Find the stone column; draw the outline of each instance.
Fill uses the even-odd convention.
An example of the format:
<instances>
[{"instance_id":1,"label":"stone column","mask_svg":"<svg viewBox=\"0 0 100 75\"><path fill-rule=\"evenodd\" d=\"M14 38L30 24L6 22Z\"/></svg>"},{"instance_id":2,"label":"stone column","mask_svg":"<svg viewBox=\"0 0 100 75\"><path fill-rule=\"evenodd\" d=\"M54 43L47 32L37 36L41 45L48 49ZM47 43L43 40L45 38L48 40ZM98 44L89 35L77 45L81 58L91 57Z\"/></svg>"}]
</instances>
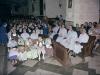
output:
<instances>
[{"instance_id":1,"label":"stone column","mask_svg":"<svg viewBox=\"0 0 100 75\"><path fill-rule=\"evenodd\" d=\"M0 75L7 75L7 47L0 45Z\"/></svg>"}]
</instances>

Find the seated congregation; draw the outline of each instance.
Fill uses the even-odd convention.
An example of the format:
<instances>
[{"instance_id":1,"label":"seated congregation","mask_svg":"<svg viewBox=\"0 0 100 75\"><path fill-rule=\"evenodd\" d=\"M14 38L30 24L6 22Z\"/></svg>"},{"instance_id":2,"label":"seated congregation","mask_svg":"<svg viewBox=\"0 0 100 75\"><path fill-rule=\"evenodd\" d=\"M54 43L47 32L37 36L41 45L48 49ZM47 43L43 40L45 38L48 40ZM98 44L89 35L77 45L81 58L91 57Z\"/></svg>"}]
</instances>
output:
<instances>
[{"instance_id":1,"label":"seated congregation","mask_svg":"<svg viewBox=\"0 0 100 75\"><path fill-rule=\"evenodd\" d=\"M95 50L100 44L100 25L95 22L94 23L90 22L89 23L87 22L79 27L78 23L75 28L71 25L65 25L63 21L61 20L55 20L53 24L52 25L45 21L39 19L35 20L22 20L18 19L16 20L10 21L10 24L11 28L9 34L8 32L9 41L7 46L8 46L9 51L8 58L12 61L10 62L14 65L20 61L25 61L29 59L37 59L37 57L40 62L41 58L42 58L44 61L46 56L49 57L55 56L59 60L63 62L62 64L66 64L68 58L68 60L70 59L69 56L70 55L74 57L80 53L86 53L82 55L84 55L84 57L88 51L89 54L86 55L91 55L92 53L92 48L90 47L94 47ZM88 45L86 44L90 41L92 44L93 45L88 44L89 49L88 47L86 52L86 48L84 51L84 45ZM91 40L90 36L97 37L93 39L95 40ZM95 45L96 43L96 47Z\"/></svg>"}]
</instances>

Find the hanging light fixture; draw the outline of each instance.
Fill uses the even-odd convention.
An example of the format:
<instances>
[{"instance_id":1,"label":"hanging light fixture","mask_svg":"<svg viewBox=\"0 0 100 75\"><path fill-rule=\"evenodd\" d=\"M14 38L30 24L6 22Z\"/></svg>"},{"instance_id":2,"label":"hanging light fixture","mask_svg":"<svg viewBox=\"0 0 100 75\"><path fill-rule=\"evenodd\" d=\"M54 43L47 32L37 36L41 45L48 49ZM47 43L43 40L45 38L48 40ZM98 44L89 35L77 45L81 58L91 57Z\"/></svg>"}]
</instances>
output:
<instances>
[{"instance_id":1,"label":"hanging light fixture","mask_svg":"<svg viewBox=\"0 0 100 75\"><path fill-rule=\"evenodd\" d=\"M62 8L62 2L63 1L59 0L59 7Z\"/></svg>"}]
</instances>

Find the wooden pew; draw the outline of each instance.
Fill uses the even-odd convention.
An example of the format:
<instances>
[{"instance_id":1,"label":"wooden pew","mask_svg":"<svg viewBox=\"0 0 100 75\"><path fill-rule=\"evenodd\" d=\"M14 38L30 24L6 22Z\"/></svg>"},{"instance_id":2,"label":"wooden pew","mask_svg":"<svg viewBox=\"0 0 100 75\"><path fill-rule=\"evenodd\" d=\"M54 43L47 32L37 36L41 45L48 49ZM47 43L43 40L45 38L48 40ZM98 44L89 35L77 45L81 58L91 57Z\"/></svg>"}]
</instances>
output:
<instances>
[{"instance_id":1,"label":"wooden pew","mask_svg":"<svg viewBox=\"0 0 100 75\"><path fill-rule=\"evenodd\" d=\"M60 44L54 41L52 41L54 53L53 51L54 54L53 54L56 59L64 66L69 66L70 60L69 56L67 51L69 50L67 49Z\"/></svg>"},{"instance_id":2,"label":"wooden pew","mask_svg":"<svg viewBox=\"0 0 100 75\"><path fill-rule=\"evenodd\" d=\"M54 49L54 54L53 54L56 59L64 66L70 65L68 64L71 62L68 54L68 49L63 46L59 43L56 42L52 40L53 48L54 48L53 51ZM89 36L89 40L87 44L86 42L83 47L81 54L82 53L83 60L84 58L84 57L88 56L92 56L92 50L94 46L94 44L96 37L94 36Z\"/></svg>"}]
</instances>

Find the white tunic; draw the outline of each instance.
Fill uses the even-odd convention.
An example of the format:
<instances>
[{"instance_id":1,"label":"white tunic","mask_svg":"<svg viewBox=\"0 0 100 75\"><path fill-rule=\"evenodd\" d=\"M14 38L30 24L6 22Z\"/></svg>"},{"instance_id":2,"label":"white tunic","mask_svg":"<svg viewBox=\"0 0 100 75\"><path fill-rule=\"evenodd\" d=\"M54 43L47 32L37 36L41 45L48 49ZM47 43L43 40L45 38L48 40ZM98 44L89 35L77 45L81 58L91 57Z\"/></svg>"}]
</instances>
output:
<instances>
[{"instance_id":1,"label":"white tunic","mask_svg":"<svg viewBox=\"0 0 100 75\"><path fill-rule=\"evenodd\" d=\"M29 34L27 33L22 33L21 36L24 40L27 40L29 38Z\"/></svg>"},{"instance_id":2,"label":"white tunic","mask_svg":"<svg viewBox=\"0 0 100 75\"><path fill-rule=\"evenodd\" d=\"M11 48L13 49L9 50L9 57L16 55L18 56L18 50L17 52L16 48Z\"/></svg>"},{"instance_id":3,"label":"white tunic","mask_svg":"<svg viewBox=\"0 0 100 75\"><path fill-rule=\"evenodd\" d=\"M77 40L78 42L83 43L87 43L89 39L89 37L85 32L84 34L80 34L79 38Z\"/></svg>"},{"instance_id":4,"label":"white tunic","mask_svg":"<svg viewBox=\"0 0 100 75\"><path fill-rule=\"evenodd\" d=\"M78 54L79 52L80 54L82 47L83 49L83 46L79 44L80 43L86 43L88 42L89 38L89 37L85 32L84 34L80 34L79 38L75 41L77 41L80 42L78 43L75 43L75 47L74 52Z\"/></svg>"},{"instance_id":5,"label":"white tunic","mask_svg":"<svg viewBox=\"0 0 100 75\"><path fill-rule=\"evenodd\" d=\"M67 30L65 28L61 28L58 34L59 34L59 35L56 41L58 42L62 42L62 41L67 35Z\"/></svg>"},{"instance_id":6,"label":"white tunic","mask_svg":"<svg viewBox=\"0 0 100 75\"><path fill-rule=\"evenodd\" d=\"M14 47L18 45L16 41L14 40L9 40L8 44L6 45L9 47Z\"/></svg>"},{"instance_id":7,"label":"white tunic","mask_svg":"<svg viewBox=\"0 0 100 75\"><path fill-rule=\"evenodd\" d=\"M52 45L51 40L50 38L47 38L44 43L47 49L48 48L52 48L51 43Z\"/></svg>"},{"instance_id":8,"label":"white tunic","mask_svg":"<svg viewBox=\"0 0 100 75\"><path fill-rule=\"evenodd\" d=\"M38 39L38 34L34 33L32 33L30 37L32 40Z\"/></svg>"},{"instance_id":9,"label":"white tunic","mask_svg":"<svg viewBox=\"0 0 100 75\"><path fill-rule=\"evenodd\" d=\"M59 42L66 48L70 48L68 49L73 50L75 46L74 45L77 38L78 37L77 32L76 32L72 30L70 32L69 30L66 38L67 39L63 39L62 42Z\"/></svg>"},{"instance_id":10,"label":"white tunic","mask_svg":"<svg viewBox=\"0 0 100 75\"><path fill-rule=\"evenodd\" d=\"M50 38L53 38L54 35L58 33L57 32L59 28L59 26L57 26L53 28L52 31L54 31L50 34Z\"/></svg>"}]
</instances>

